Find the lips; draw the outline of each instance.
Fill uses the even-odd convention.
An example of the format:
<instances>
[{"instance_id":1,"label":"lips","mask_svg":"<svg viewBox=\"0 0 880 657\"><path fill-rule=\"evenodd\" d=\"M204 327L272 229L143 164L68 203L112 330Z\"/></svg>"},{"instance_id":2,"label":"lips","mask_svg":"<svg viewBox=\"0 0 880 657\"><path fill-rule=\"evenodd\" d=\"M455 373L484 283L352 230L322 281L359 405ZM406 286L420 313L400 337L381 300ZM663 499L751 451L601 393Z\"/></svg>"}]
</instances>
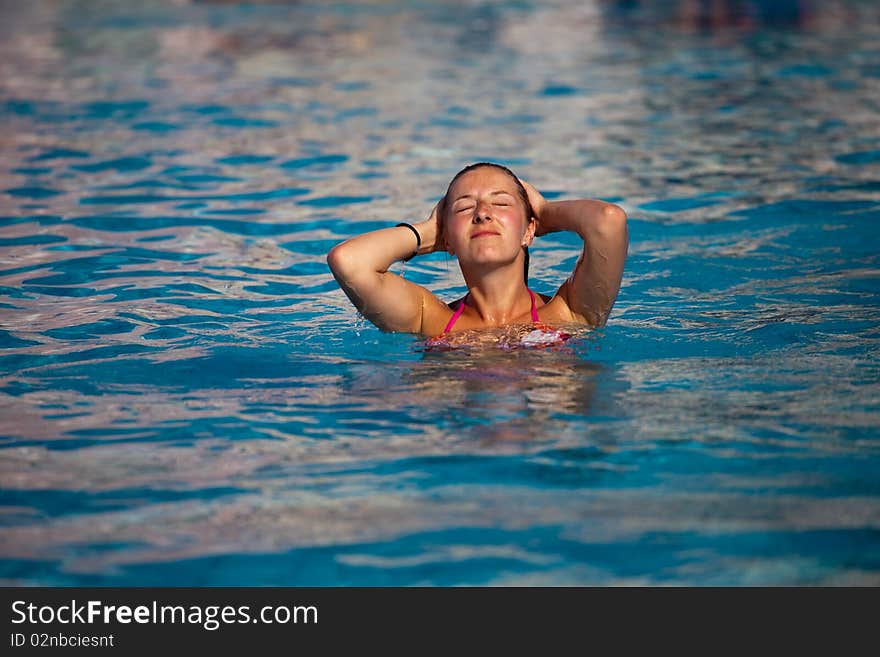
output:
<instances>
[{"instance_id":1,"label":"lips","mask_svg":"<svg viewBox=\"0 0 880 657\"><path fill-rule=\"evenodd\" d=\"M471 240L480 237L493 236L497 236L500 234L499 233L491 231L481 231L476 233L471 236Z\"/></svg>"}]
</instances>

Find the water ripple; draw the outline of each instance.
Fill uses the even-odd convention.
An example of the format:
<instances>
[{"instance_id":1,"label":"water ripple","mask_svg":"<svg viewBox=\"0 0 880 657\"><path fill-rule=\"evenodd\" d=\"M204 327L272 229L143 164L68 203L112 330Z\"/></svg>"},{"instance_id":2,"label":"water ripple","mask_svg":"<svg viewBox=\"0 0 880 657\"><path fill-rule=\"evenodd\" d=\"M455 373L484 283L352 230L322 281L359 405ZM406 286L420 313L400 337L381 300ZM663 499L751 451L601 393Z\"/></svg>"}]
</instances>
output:
<instances>
[{"instance_id":1,"label":"water ripple","mask_svg":"<svg viewBox=\"0 0 880 657\"><path fill-rule=\"evenodd\" d=\"M166 2L91 10L73 2L4 4L0 103L0 525L0 581L15 585L329 585L568 585L572 584L829 585L879 583L880 269L875 227L880 213L875 55L880 14L868 0L840 0L802 10L761 1L715 14L724 3L596 3L463 3L452 16L437 6L360 3L344 12L294 3L222 8ZM553 199L595 197L618 203L629 212L630 249L620 294L606 327L577 333L562 351L424 351L413 336L380 333L357 314L326 267L326 251L353 235L425 217L462 164L484 158L506 163ZM582 255L577 235L554 232L533 244L530 285L553 294ZM465 289L455 259L436 252L389 270L452 301Z\"/></svg>"}]
</instances>

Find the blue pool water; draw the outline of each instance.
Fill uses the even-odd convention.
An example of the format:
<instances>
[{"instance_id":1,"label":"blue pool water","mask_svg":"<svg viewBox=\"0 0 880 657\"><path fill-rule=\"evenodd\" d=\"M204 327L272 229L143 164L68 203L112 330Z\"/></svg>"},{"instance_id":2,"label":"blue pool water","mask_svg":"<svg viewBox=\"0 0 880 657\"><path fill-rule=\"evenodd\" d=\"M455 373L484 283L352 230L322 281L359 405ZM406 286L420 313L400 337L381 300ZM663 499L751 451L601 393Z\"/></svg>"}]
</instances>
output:
<instances>
[{"instance_id":1,"label":"blue pool water","mask_svg":"<svg viewBox=\"0 0 880 657\"><path fill-rule=\"evenodd\" d=\"M15 585L816 585L880 585L880 47L880 11L873 2L528 2L185 3L169 1L119 5L70 2L0 3L0 582ZM359 318L326 267L326 250L354 234L425 217L453 174L468 162L502 161L553 198L597 197L620 204L630 214L630 250L620 295L607 325L551 350L425 352L413 336L382 333ZM532 249L531 288L551 294L571 271L580 250L573 234L539 238ZM392 268L450 301L465 291L456 261L436 253Z\"/></svg>"}]
</instances>

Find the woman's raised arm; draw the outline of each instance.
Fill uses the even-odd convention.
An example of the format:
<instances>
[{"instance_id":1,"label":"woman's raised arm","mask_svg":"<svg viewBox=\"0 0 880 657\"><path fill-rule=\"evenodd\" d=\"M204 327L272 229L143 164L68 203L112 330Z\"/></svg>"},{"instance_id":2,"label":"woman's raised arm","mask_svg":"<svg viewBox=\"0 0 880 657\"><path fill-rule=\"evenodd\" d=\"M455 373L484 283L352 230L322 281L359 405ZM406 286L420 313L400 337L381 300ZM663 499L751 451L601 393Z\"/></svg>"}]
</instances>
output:
<instances>
[{"instance_id":1,"label":"woman's raised arm","mask_svg":"<svg viewBox=\"0 0 880 657\"><path fill-rule=\"evenodd\" d=\"M565 300L572 314L579 320L595 326L604 326L619 292L628 246L627 218L623 209L616 205L597 200L586 199L550 202L543 198L534 187L523 181L538 220L537 236L564 230L576 232L584 242L583 252L576 262L573 272L556 293Z\"/></svg>"},{"instance_id":2,"label":"woman's raised arm","mask_svg":"<svg viewBox=\"0 0 880 657\"><path fill-rule=\"evenodd\" d=\"M402 226L381 229L363 234L336 245L327 253L327 262L337 282L358 310L381 330L388 332L422 332L424 305L433 294L425 288L387 271L394 262L409 257L416 252L417 238L409 228ZM421 244L418 250L419 254L434 252L437 235L437 207L427 220L414 226L419 233Z\"/></svg>"}]
</instances>

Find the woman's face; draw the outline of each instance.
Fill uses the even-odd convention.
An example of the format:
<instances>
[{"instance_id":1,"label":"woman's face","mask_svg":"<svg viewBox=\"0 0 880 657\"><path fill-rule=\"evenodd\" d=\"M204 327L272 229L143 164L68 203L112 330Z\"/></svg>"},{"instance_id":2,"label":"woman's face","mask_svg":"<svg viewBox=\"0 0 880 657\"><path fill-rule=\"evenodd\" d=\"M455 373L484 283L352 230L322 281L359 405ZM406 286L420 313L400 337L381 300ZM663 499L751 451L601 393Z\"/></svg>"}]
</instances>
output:
<instances>
[{"instance_id":1,"label":"woman's face","mask_svg":"<svg viewBox=\"0 0 880 657\"><path fill-rule=\"evenodd\" d=\"M462 264L486 264L496 262L512 262L522 250L523 245L529 245L534 237L535 223L526 216L526 210L515 183L508 174L492 167L480 167L460 176L454 183L448 193L444 219L445 238L449 251L457 256Z\"/></svg>"}]
</instances>

